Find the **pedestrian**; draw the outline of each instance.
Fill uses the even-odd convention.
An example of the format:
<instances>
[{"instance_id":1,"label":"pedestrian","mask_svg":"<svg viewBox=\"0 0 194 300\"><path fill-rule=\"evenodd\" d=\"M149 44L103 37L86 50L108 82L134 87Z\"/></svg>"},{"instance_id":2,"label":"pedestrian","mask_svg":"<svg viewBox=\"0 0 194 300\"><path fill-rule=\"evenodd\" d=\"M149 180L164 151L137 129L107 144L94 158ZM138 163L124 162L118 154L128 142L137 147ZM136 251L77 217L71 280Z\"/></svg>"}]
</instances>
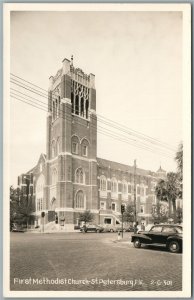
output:
<instances>
[{"instance_id":1,"label":"pedestrian","mask_svg":"<svg viewBox=\"0 0 194 300\"><path fill-rule=\"evenodd\" d=\"M138 229L137 227L137 223L135 223L134 226L134 233L137 233Z\"/></svg>"},{"instance_id":2,"label":"pedestrian","mask_svg":"<svg viewBox=\"0 0 194 300\"><path fill-rule=\"evenodd\" d=\"M85 223L83 226L83 232L86 233L87 232Z\"/></svg>"},{"instance_id":3,"label":"pedestrian","mask_svg":"<svg viewBox=\"0 0 194 300\"><path fill-rule=\"evenodd\" d=\"M142 225L142 230L145 231L145 226L143 222Z\"/></svg>"}]
</instances>

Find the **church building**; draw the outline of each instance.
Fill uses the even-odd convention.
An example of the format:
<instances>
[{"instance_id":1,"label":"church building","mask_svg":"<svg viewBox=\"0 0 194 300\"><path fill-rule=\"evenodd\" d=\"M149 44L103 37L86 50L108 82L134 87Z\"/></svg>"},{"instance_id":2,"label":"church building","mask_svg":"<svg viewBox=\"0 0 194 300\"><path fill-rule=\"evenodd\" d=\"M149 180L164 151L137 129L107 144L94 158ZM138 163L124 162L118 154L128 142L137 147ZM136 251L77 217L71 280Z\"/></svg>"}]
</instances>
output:
<instances>
[{"instance_id":1,"label":"church building","mask_svg":"<svg viewBox=\"0 0 194 300\"><path fill-rule=\"evenodd\" d=\"M41 225L41 212L45 213L44 219L46 223L50 222L57 218L58 222L63 222L66 231L72 231L79 222L79 213L89 209L94 214L95 218L94 223L103 225L108 223L114 225L120 223L121 205L134 204L134 195L136 195L136 204L137 218L139 222L143 221L146 224L151 222L153 205L156 205L155 188L157 181L166 176L166 172L160 168L157 172L142 169L127 165L122 164L97 157L97 124L96 101L95 77L91 72L89 75L84 73L81 69L74 67L73 60L64 59L61 70L60 68L55 76L51 76L48 92L48 104L46 150L46 155L42 153L36 166L28 172L19 176L18 180L18 184L23 190L24 194L28 192L34 202L34 207L37 224Z\"/></svg>"}]
</instances>

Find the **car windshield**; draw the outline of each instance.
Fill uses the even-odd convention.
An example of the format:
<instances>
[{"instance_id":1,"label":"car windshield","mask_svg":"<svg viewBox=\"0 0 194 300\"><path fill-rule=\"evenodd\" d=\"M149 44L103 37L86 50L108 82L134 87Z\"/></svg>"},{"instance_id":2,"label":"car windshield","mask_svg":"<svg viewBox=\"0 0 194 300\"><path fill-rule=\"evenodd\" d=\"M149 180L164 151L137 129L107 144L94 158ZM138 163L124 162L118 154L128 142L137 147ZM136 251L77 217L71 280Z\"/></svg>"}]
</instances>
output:
<instances>
[{"instance_id":1,"label":"car windshield","mask_svg":"<svg viewBox=\"0 0 194 300\"><path fill-rule=\"evenodd\" d=\"M181 226L177 226L179 227L176 227L176 229L178 233L182 233L183 231L182 227Z\"/></svg>"}]
</instances>

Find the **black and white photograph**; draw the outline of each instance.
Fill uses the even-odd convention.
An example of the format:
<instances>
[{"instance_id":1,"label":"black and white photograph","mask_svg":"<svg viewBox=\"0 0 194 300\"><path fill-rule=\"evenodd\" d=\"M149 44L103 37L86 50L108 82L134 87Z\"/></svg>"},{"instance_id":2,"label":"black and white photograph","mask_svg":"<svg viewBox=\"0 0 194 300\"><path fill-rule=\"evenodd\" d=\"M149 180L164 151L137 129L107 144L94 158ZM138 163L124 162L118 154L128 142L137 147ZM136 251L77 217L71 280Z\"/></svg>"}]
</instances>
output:
<instances>
[{"instance_id":1,"label":"black and white photograph","mask_svg":"<svg viewBox=\"0 0 194 300\"><path fill-rule=\"evenodd\" d=\"M27 3L17 4L4 4L4 190L4 297L128 297L166 297L191 297L191 292L191 57L191 36L190 4L31 4Z\"/></svg>"}]
</instances>

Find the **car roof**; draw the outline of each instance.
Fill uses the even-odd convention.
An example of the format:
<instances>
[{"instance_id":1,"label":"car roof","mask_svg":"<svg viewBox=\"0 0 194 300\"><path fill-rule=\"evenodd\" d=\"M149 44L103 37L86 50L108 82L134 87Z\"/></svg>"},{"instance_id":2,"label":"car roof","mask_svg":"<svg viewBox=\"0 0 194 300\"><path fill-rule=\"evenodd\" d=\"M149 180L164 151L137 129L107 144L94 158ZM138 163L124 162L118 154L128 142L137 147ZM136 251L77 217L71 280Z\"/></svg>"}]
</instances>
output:
<instances>
[{"instance_id":1,"label":"car roof","mask_svg":"<svg viewBox=\"0 0 194 300\"><path fill-rule=\"evenodd\" d=\"M174 227L182 227L182 225L176 224L157 224L152 226L156 227L159 226L164 226L164 227L168 226L169 228L169 226Z\"/></svg>"}]
</instances>

